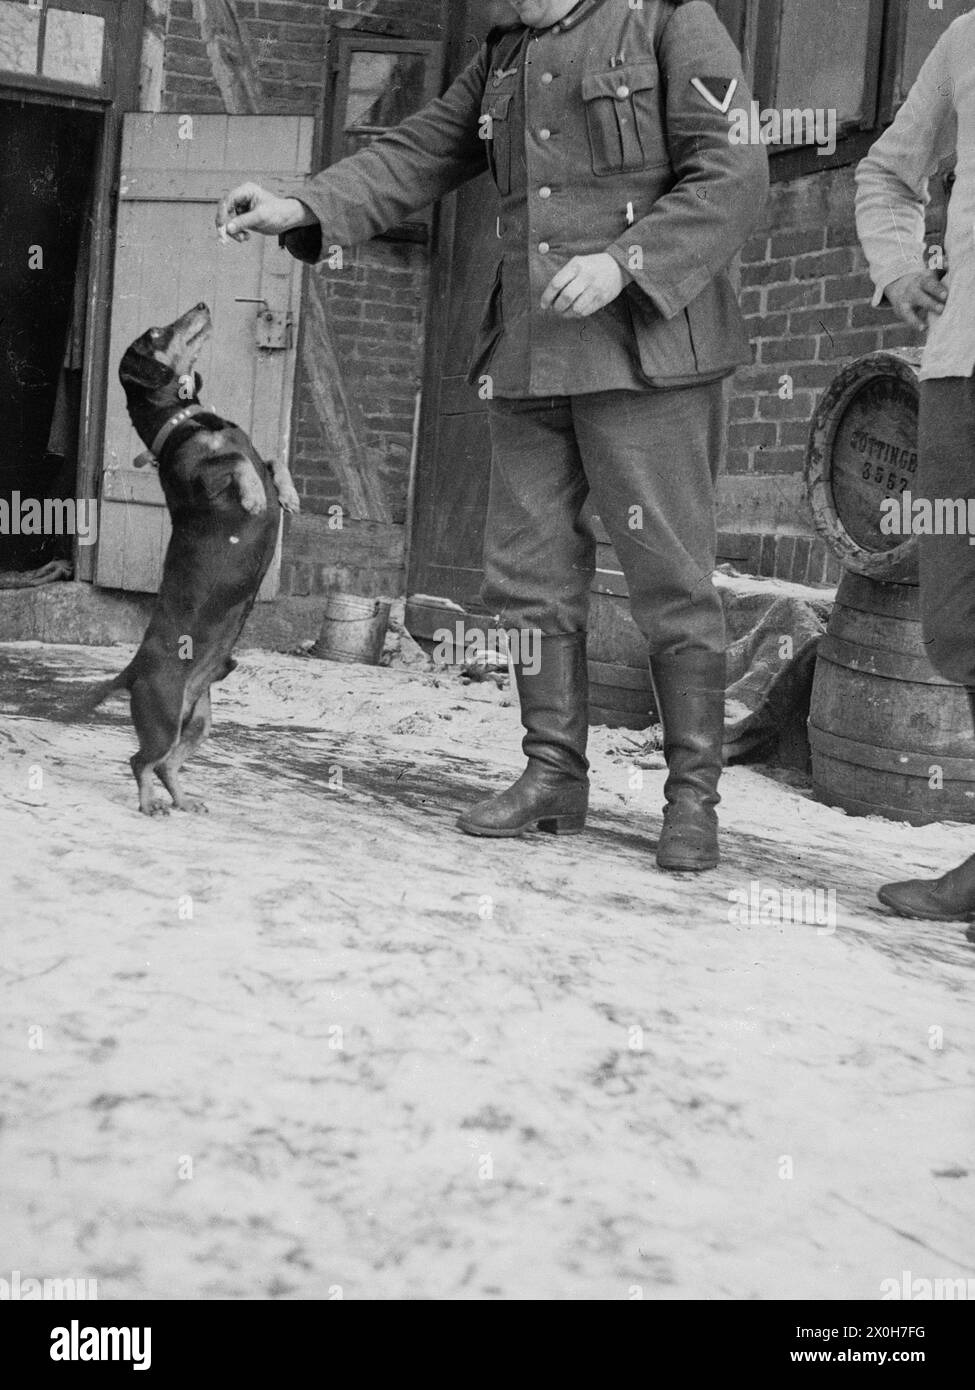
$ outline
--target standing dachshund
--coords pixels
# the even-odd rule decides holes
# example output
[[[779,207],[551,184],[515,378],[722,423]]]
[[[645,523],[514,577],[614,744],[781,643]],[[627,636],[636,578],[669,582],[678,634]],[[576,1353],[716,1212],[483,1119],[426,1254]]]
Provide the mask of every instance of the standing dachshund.
[[[130,761],[139,789],[139,810],[145,814],[167,814],[170,805],[152,799],[153,774],[157,775],[178,810],[206,810],[205,806],[182,793],[178,769],[206,738],[211,728],[210,686],[236,668],[231,655],[275,552],[281,508],[295,513],[300,505],[287,465],[262,461],[245,432],[199,403],[200,377],[193,367],[211,329],[210,311],[201,303],[167,327],[149,329],[126,350],[118,370],[133,424],[157,467],[173,525],[161,585],[149,626],[137,653],[125,670],[92,693],[84,708],[93,709],[113,691],[127,688],[140,748]]]

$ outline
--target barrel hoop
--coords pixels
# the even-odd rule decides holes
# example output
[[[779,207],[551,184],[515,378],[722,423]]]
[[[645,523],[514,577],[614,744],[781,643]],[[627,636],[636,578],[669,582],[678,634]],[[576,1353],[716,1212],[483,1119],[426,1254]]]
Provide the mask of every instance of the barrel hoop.
[[[808,727],[810,745],[813,751],[841,762],[886,773],[895,772],[905,776],[928,779],[934,766],[939,768],[946,781],[975,783],[975,758],[943,757],[935,753],[923,754],[894,749],[885,749],[833,734],[819,728],[810,721]]]
[[[935,814],[918,810],[892,806],[885,803],[877,803],[849,796],[822,788],[817,788],[817,798],[826,805],[838,808],[853,816],[876,816],[898,823],[904,823],[918,827],[936,823],[945,823]]]
[[[590,659],[588,665],[591,682],[613,687],[617,686],[650,694],[650,681],[649,666],[632,667],[620,664],[600,662]]]
[[[827,632],[818,647],[817,658],[851,671],[912,684],[952,688],[954,684],[939,677],[926,658],[893,653],[851,642]]]

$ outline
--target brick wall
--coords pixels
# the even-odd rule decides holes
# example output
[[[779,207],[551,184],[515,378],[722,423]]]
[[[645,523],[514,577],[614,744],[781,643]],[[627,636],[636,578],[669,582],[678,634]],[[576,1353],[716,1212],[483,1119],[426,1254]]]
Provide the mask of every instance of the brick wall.
[[[381,240],[349,252],[341,272],[318,267],[307,274],[306,293],[322,298],[337,356],[346,369],[345,381],[366,466],[379,481],[385,502],[383,517],[356,516],[329,464],[329,447],[315,410],[308,366],[300,358],[297,366],[292,467],[302,500],[302,516],[289,523],[282,564],[281,591],[298,596],[321,593],[337,585],[364,593],[401,592],[403,581],[403,536],[412,442],[415,395],[421,381],[430,256],[426,246]],[[260,114],[310,114],[321,120],[327,98],[325,48],[331,28],[362,28],[399,37],[441,39],[443,0],[357,0],[343,11],[330,9],[325,0],[233,0],[260,89]],[[201,33],[194,0],[171,0],[165,36],[162,106],[167,111],[222,112],[227,108]],[[333,503],[342,506],[347,515],[341,532],[325,528],[324,519]]]
[[[920,345],[920,336],[897,321],[889,307],[872,308],[873,285],[855,232],[853,166],[774,183],[764,227],[744,246],[741,270],[741,301],[754,347],[754,365],[738,372],[730,397],[725,490],[732,496],[738,479],[752,498],[773,497],[777,490],[796,496],[796,477],[803,471],[809,426],[820,395],[841,369],[860,356],[876,350]],[[733,532],[722,534],[722,549],[729,558],[741,554],[744,568],[801,582],[833,582],[841,572],[815,534],[809,512],[802,502],[793,506],[794,523],[771,534]],[[943,221],[943,200],[936,196],[929,214],[929,241],[937,241]],[[793,379],[793,399],[781,399],[780,386],[785,373]]]

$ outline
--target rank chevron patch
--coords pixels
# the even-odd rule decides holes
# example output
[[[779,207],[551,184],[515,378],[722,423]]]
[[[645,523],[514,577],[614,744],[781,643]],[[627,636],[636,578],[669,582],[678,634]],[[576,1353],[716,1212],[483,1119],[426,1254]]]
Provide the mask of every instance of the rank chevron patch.
[[[738,79],[717,76],[691,77],[691,83],[701,96],[715,109],[725,115],[728,111],[738,85]]]

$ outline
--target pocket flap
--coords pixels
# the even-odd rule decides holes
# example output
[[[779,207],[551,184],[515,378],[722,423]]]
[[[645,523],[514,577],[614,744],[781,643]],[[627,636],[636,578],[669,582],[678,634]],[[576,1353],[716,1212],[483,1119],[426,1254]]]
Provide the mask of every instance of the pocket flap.
[[[611,98],[621,101],[628,99],[633,92],[656,88],[658,81],[658,71],[656,65],[651,63],[619,66],[607,72],[584,74],[582,81],[582,92],[583,100],[588,101],[598,98]]]
[[[488,115],[495,120],[508,120],[509,108],[513,93],[492,95],[486,98],[481,113]]]

